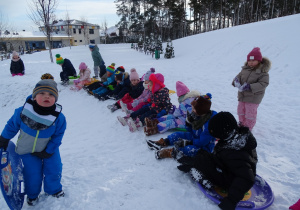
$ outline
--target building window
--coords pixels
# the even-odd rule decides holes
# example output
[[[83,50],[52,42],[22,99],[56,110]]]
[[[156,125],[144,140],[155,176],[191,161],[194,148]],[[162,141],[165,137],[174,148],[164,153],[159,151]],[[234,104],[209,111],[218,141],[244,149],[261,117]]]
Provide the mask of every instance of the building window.
[[[94,29],[89,29],[89,34],[94,34]]]
[[[76,28],[73,28],[73,33],[76,34]]]
[[[80,35],[81,33],[81,29],[78,29],[79,33]]]
[[[90,44],[95,44],[95,40],[90,40]]]
[[[77,40],[74,41],[77,42]]]
[[[82,42],[82,40],[79,41]]]

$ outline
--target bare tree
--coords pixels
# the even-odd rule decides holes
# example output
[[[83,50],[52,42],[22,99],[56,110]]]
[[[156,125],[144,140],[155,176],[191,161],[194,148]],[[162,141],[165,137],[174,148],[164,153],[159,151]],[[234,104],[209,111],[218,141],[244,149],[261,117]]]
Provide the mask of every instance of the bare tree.
[[[13,35],[12,30],[8,22],[3,16],[1,12],[0,13],[0,52],[3,52],[0,54],[4,53],[1,56],[1,60],[3,60],[3,58],[9,58],[10,54],[10,53],[13,49],[13,47],[11,43],[10,44],[10,40],[12,36]]]
[[[84,39],[85,45],[86,47],[86,43],[89,44],[89,31],[88,22],[87,18],[83,17],[81,17],[81,21],[82,23],[81,27],[83,30]]]
[[[70,23],[71,23],[70,17],[68,11],[67,11],[65,19],[67,28],[66,32],[68,36],[69,40],[69,45],[71,50],[71,42],[72,28]]]
[[[107,33],[107,24],[108,26],[106,19],[104,19],[104,21],[102,23],[102,28],[104,32],[105,39],[105,43],[106,45]]]
[[[55,19],[55,10],[58,4],[57,0],[31,0],[31,3],[29,3],[29,7],[31,14],[28,14],[29,18],[38,26],[41,27],[43,32],[47,38],[47,44],[49,48],[50,59],[53,64],[52,50],[51,52],[52,47],[50,43],[51,43],[52,28],[52,24]]]

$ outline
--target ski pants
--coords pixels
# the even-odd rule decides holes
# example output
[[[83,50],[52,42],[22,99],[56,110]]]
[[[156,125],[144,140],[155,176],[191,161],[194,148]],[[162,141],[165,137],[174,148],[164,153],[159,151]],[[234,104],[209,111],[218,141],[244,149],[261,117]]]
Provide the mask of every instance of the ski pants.
[[[257,109],[259,105],[260,104],[256,104],[245,102],[240,102],[239,100],[238,105],[237,112],[238,114],[240,123],[244,126],[249,127],[250,130],[252,130],[256,123],[257,113]]]
[[[146,117],[150,117],[157,114],[154,110],[150,109],[148,105],[145,105],[145,106],[138,110],[130,114],[130,118],[131,116],[134,120],[135,119],[138,117],[140,121],[144,124],[144,120]]]
[[[100,70],[99,66],[94,66],[94,73],[96,77],[99,77],[99,70]]]
[[[41,191],[42,182],[44,181],[44,192],[50,195],[52,195],[62,190],[61,180],[62,172],[62,166],[60,154],[58,148],[51,157],[46,159],[42,159],[31,154],[21,155],[24,167],[23,172],[25,188],[25,192],[29,198],[34,199],[38,197]]]
[[[192,133],[188,132],[176,132],[174,133],[173,133],[167,137],[170,145],[174,145],[174,143],[180,140],[179,138],[192,141],[193,143],[193,137]],[[180,147],[179,150],[182,151],[184,155],[192,157],[195,156],[200,148],[192,144],[193,145],[189,145],[182,147]]]

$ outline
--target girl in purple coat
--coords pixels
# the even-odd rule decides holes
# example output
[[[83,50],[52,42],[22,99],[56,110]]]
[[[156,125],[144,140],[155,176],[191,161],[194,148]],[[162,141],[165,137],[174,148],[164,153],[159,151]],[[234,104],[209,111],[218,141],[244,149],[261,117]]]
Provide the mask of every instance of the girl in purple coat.
[[[177,109],[176,107],[174,111],[172,114],[168,114],[156,119],[152,120],[148,118],[145,119],[145,124],[144,131],[147,136],[152,135],[158,133],[163,133],[170,129],[176,128],[180,128],[185,129],[185,123],[187,112],[192,112],[192,108],[191,103],[195,98],[200,96],[200,93],[197,91],[190,91],[187,86],[183,83],[177,80],[176,85],[176,90],[178,98],[179,105]]]

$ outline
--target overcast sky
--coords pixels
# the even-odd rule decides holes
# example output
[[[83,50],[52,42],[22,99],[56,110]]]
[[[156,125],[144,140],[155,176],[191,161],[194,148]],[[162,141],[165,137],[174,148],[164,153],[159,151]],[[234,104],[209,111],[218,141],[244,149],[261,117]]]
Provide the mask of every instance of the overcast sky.
[[[120,18],[116,14],[116,5],[113,0],[58,0],[58,5],[56,9],[56,15],[57,19],[65,19],[67,10],[71,19],[79,19],[79,20],[83,17],[88,20],[89,23],[101,25],[106,21],[109,27],[114,25],[118,22]],[[0,21],[7,23],[17,30],[31,30],[37,31],[38,27],[34,24],[28,16],[29,11],[28,2],[32,2],[32,0],[0,0],[0,14],[2,14]]]

